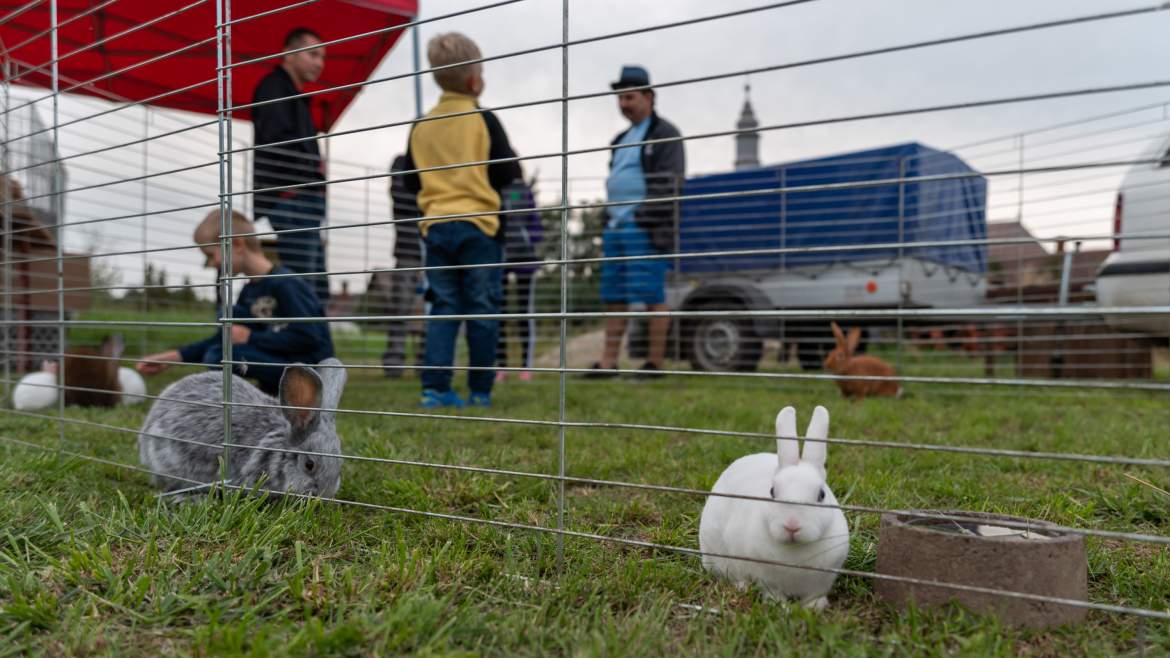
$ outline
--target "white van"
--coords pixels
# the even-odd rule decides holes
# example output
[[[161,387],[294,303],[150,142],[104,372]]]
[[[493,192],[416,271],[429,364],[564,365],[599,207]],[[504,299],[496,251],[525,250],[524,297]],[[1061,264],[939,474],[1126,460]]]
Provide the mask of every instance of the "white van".
[[[1098,303],[1102,306],[1113,307],[1170,305],[1170,138],[1160,140],[1139,159],[1155,162],[1134,165],[1124,176],[1115,204],[1113,233],[1126,236],[1120,239],[1115,238],[1113,251],[1098,270],[1096,286]],[[1165,335],[1170,329],[1170,316],[1107,316],[1106,321],[1119,328]],[[1161,236],[1146,238],[1141,235]]]

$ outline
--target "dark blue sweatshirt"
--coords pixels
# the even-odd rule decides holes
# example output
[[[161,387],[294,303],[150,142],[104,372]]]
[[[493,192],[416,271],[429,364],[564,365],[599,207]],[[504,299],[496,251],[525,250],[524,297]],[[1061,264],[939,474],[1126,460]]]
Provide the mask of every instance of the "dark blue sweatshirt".
[[[328,324],[324,322],[299,323],[247,323],[247,318],[264,318],[325,317],[324,309],[305,281],[297,277],[252,279],[242,288],[232,311],[232,318],[252,330],[246,345],[291,362],[316,363],[335,355]],[[201,363],[207,350],[221,341],[221,330],[214,335],[179,349],[182,361],[192,363]],[[269,274],[289,274],[293,272],[286,267],[277,265]]]

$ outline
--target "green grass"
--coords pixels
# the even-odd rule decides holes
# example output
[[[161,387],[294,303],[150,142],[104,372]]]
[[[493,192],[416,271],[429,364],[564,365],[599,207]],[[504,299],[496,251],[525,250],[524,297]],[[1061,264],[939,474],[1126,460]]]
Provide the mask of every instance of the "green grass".
[[[1040,632],[1016,630],[958,609],[929,613],[890,611],[874,598],[869,578],[839,577],[828,610],[820,614],[784,607],[710,578],[693,557],[569,538],[558,566],[555,539],[547,534],[469,524],[392,511],[318,502],[263,503],[236,495],[178,507],[157,503],[144,473],[55,454],[56,448],[131,465],[136,464],[135,434],[66,423],[63,443],[57,423],[2,413],[0,435],[46,446],[47,451],[0,443],[0,655],[40,653],[63,655],[646,655],[969,656],[1170,655],[1170,625],[1092,611],[1082,625]],[[804,424],[813,405],[824,402],[832,411],[834,436],[874,440],[1166,458],[1170,408],[1165,394],[1031,389],[911,386],[909,399],[842,402],[831,383],[676,377],[653,383],[570,381],[566,402],[568,419],[768,433],[779,406],[796,404]],[[862,506],[953,508],[1009,512],[1084,527],[1170,535],[1170,500],[1124,476],[1126,472],[1166,487],[1166,470],[836,445],[830,451],[830,483],[843,502]],[[558,449],[557,428],[472,421],[342,414],[337,422],[347,454],[555,474]],[[556,486],[541,480],[356,461],[345,465],[340,499],[547,527],[556,526]],[[775,448],[772,441],[685,433],[573,428],[566,431],[567,472],[573,476],[708,489],[728,462],[745,453]],[[695,548],[702,498],[607,487],[567,485],[567,526],[573,530]],[[1170,609],[1170,552],[1161,546],[1088,539],[1091,600],[1145,608]],[[534,382],[502,384],[490,413],[461,412],[460,416],[557,420],[558,376],[538,376]],[[417,380],[387,382],[377,370],[353,370],[343,407],[381,411],[414,411]],[[847,568],[871,572],[876,555],[877,517],[850,513],[853,536]],[[67,410],[67,418],[136,429],[146,409]],[[343,359],[377,356],[379,337],[363,336],[341,345]],[[184,371],[150,382],[154,393]],[[720,615],[682,606],[718,608]]]

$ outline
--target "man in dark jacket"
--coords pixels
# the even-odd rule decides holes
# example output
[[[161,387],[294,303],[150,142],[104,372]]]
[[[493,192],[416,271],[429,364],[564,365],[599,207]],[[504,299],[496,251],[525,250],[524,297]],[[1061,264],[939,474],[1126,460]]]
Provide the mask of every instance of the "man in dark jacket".
[[[603,234],[603,255],[608,258],[647,256],[669,253],[674,250],[675,204],[672,200],[656,202],[655,198],[675,198],[685,171],[685,153],[679,130],[655,112],[655,92],[651,89],[648,71],[638,66],[625,66],[619,80],[610,86],[618,92],[619,109],[632,126],[614,138],[607,188],[609,202],[631,202],[607,207],[607,224]],[[605,261],[601,267],[601,297],[610,312],[627,311],[632,304],[644,304],[647,311],[662,312],[668,310],[665,301],[665,279],[668,262],[664,259]],[[600,361],[594,364],[590,377],[615,377],[622,338],[627,326],[625,319],[612,318],[607,320],[604,352]],[[660,377],[664,360],[669,317],[650,318],[647,359],[638,377]]]
[[[310,110],[309,97],[297,97],[304,93],[304,85],[317,81],[324,67],[325,49],[319,47],[284,55],[279,65],[260,81],[254,92],[253,103],[266,103],[252,108],[255,137],[254,190],[265,190],[276,187],[321,183],[326,179],[316,137],[317,131]],[[267,216],[274,230],[304,229],[320,229],[325,217],[325,185],[310,185],[291,189],[260,191],[254,195],[255,216]],[[326,272],[325,252],[319,230],[310,230],[296,233],[277,234],[277,251],[281,264],[297,273]],[[283,51],[310,47],[322,41],[319,35],[306,28],[296,28],[285,37]],[[322,274],[308,281],[323,303],[329,298],[328,279]],[[288,98],[282,102],[270,102]]]

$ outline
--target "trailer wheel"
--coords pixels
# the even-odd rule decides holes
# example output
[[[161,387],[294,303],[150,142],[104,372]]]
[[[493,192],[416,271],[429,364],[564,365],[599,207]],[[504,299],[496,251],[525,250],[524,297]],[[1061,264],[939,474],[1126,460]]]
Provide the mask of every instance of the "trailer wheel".
[[[722,317],[699,318],[687,323],[683,336],[687,344],[690,361],[694,369],[711,372],[728,371],[750,372],[756,370],[762,355],[763,341],[754,332],[749,321],[743,319]],[[699,310],[733,310],[724,305],[708,305]]]

